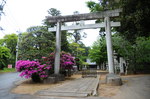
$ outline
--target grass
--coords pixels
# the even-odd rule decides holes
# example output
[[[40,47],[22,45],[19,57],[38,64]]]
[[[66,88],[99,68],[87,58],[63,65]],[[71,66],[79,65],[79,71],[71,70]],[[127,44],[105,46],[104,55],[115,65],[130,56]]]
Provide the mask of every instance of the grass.
[[[0,73],[12,72],[16,72],[16,69],[14,68],[4,68],[4,70],[0,70]]]

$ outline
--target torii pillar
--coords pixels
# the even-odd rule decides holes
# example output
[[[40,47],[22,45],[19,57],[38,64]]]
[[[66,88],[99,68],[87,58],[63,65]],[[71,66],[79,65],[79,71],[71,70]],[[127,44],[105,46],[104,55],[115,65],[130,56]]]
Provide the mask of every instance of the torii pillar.
[[[59,74],[60,66],[60,58],[61,44],[61,22],[57,22],[56,33],[56,42],[55,55],[54,69],[54,74]]]
[[[109,17],[105,17],[104,21],[105,19],[105,27],[106,37],[106,41],[107,45],[106,43],[107,47],[107,51],[108,61],[109,70],[109,73],[114,73],[114,64],[113,51],[112,42],[111,31],[110,18]]]

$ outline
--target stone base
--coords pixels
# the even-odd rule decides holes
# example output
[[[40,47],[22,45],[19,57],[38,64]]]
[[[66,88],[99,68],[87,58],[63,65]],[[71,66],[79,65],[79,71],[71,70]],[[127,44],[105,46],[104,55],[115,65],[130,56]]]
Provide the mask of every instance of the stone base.
[[[108,84],[114,86],[118,86],[122,85],[122,80],[120,76],[113,74],[107,74],[106,77],[106,84]]]
[[[56,77],[48,77],[48,78],[43,80],[43,83],[46,84],[56,83],[57,82],[55,78]]]
[[[125,73],[120,73],[121,76],[125,75]]]
[[[65,76],[60,74],[54,74],[48,77],[48,78],[43,81],[43,83],[49,84],[52,83],[56,83],[60,81],[64,81],[65,80]]]
[[[54,74],[52,75],[51,76],[51,77],[55,77],[56,81],[64,81],[65,80],[65,76],[61,74]]]

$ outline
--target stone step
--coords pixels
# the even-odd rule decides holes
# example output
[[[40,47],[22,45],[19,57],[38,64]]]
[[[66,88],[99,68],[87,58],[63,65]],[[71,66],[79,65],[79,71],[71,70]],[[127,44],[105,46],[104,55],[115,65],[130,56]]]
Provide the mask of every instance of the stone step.
[[[94,95],[92,96],[97,95],[97,90],[99,82],[99,77],[95,78],[83,78],[77,79],[73,81],[68,82],[54,88],[50,88],[48,89],[42,90],[36,93],[36,95],[43,96],[52,96],[67,97],[84,97]]]
[[[85,97],[89,96],[89,93],[79,93],[65,92],[54,92],[42,91],[43,92],[38,92],[38,95],[41,96],[52,96],[65,97]]]

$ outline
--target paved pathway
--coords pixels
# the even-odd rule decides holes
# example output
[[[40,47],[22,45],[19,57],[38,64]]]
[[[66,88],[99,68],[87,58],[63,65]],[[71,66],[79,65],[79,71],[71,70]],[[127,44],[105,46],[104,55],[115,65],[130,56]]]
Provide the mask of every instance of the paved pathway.
[[[14,72],[10,73],[0,73],[0,99],[17,99],[15,98],[21,96],[17,94],[14,94],[10,93],[10,90],[14,87],[15,87],[14,83],[19,81],[23,80],[20,76],[19,78],[19,73]]]
[[[150,75],[144,75],[146,76],[141,76],[133,77],[125,78],[123,79],[128,81],[128,82],[124,84],[121,88],[119,93],[115,96],[114,95],[113,99],[150,99]]]
[[[88,96],[95,95],[97,94],[97,90],[99,83],[99,76],[96,78],[81,78],[71,81],[67,83],[65,83],[54,88],[51,88],[37,92],[36,95],[43,96],[56,96],[61,97],[65,96],[66,98],[66,96],[71,97],[84,97]]]

